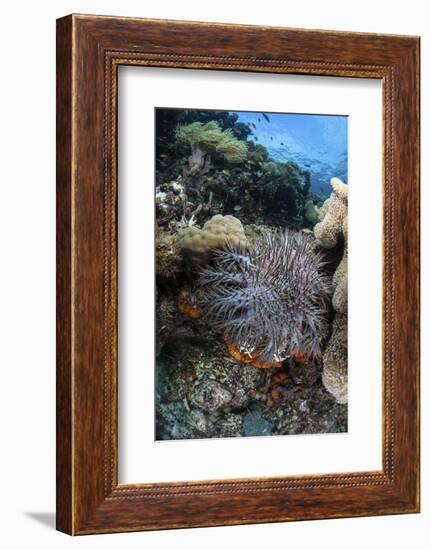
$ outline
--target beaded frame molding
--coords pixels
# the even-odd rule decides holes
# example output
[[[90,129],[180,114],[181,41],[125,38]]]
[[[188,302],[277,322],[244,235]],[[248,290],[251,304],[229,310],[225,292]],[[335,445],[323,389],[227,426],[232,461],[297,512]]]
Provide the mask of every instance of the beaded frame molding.
[[[57,529],[69,534],[82,534],[406,513],[419,512],[419,38],[415,37],[265,27],[77,15],[71,15],[57,20]],[[119,65],[204,69],[381,79],[383,87],[383,168],[384,219],[383,305],[383,410],[382,471],[196,482],[126,485],[118,483],[117,388],[117,72]]]

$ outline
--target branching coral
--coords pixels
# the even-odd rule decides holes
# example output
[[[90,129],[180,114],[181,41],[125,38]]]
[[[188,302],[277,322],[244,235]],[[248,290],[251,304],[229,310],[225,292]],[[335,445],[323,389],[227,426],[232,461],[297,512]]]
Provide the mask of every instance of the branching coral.
[[[334,397],[339,404],[345,404],[348,400],[348,372],[347,361],[348,357],[347,346],[347,315],[345,314],[336,314],[333,325],[333,330],[330,340],[324,353],[323,362],[324,366],[322,376],[322,380],[325,387]]]
[[[196,122],[186,125],[181,125],[177,126],[175,135],[177,142],[182,143],[187,142],[191,148],[191,154],[189,158],[189,175],[201,174],[207,172],[210,165],[210,155],[217,155],[221,156],[230,162],[240,162],[245,160],[247,155],[247,147],[246,142],[238,140],[230,129],[223,131],[216,121],[210,121],[205,124],[201,122]]]
[[[238,219],[230,215],[215,215],[200,229],[194,225],[180,229],[178,235],[178,243],[188,260],[194,263],[203,263],[207,262],[214,251],[228,245],[235,247],[242,248],[246,246],[247,241],[242,224]]]
[[[299,233],[280,232],[265,235],[247,251],[237,246],[229,246],[216,252],[213,264],[201,269],[199,284],[203,291],[202,308],[204,316],[212,326],[224,333],[226,340],[242,353],[250,356],[252,365],[256,360],[274,365],[299,352],[308,357],[320,355],[320,339],[324,329],[329,290],[326,278],[321,272],[323,263],[321,255],[315,253],[311,239]]]

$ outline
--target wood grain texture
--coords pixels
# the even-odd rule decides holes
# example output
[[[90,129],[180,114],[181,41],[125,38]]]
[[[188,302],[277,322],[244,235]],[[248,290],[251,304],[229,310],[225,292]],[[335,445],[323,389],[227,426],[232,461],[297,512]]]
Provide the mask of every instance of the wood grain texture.
[[[64,19],[57,22],[57,85],[56,89],[57,113],[56,145],[57,149],[56,176],[56,209],[57,213],[56,250],[57,265],[56,308],[57,375],[56,380],[56,435],[57,439],[56,456],[57,467],[56,488],[57,528],[62,531],[72,532],[72,471],[73,467],[72,458],[72,351],[71,343],[72,335],[71,319],[72,315],[71,263],[72,259],[71,241],[72,229],[71,179],[72,155],[71,107],[72,103],[72,42],[71,25]]]
[[[263,27],[72,15],[58,21],[57,58],[57,252],[58,256],[57,281],[57,528],[71,534],[282,521],[414,512],[419,510],[419,72],[419,38]],[[116,228],[117,172],[117,67],[123,64],[147,66],[378,78],[382,80],[384,109],[384,202],[383,405],[383,471],[289,477],[130,485],[118,485],[117,468],[117,237]]]

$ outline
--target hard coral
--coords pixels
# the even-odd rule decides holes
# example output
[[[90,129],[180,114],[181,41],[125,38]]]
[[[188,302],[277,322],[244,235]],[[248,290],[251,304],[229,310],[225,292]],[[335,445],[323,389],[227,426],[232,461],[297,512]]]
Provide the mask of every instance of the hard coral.
[[[344,250],[343,257],[334,274],[332,283],[333,283],[334,292],[332,302],[335,310],[340,313],[346,312],[348,303],[348,240],[347,217],[346,217],[343,224],[344,246]]]
[[[191,226],[180,230],[178,236],[178,243],[184,254],[192,263],[206,263],[210,259],[212,252],[225,246],[231,246],[242,249],[246,247],[247,241],[242,224],[238,219],[230,215],[224,216],[220,215],[216,215],[206,222],[202,230],[195,226]]]
[[[182,253],[180,248],[178,245],[176,235],[169,233],[158,226],[156,229],[155,250],[156,262],[155,260],[156,276],[162,280],[168,280],[176,277],[180,269],[182,258]]]
[[[320,355],[320,338],[324,331],[327,300],[329,292],[327,281],[321,270],[323,262],[319,254],[315,253],[311,239],[299,233],[279,232],[264,236],[246,252],[241,247],[229,246],[214,253],[214,265],[209,265],[201,270],[199,284],[203,291],[202,308],[205,318],[217,329],[223,332],[227,340],[241,351],[257,355],[260,364],[254,366],[276,366],[288,357],[300,352],[307,357]]]
[[[327,391],[331,393],[339,404],[345,404],[348,400],[348,371],[347,360],[348,356],[347,349],[347,318],[346,314],[337,314],[334,320],[332,334],[324,354],[323,361],[323,366],[322,381]]]
[[[331,183],[333,190],[330,198],[324,204],[322,208],[325,213],[323,220],[314,227],[314,233],[320,245],[326,248],[330,248],[336,245],[341,235],[344,240],[344,252],[343,257],[334,274],[332,283],[334,291],[333,298],[333,305],[335,310],[340,313],[347,311],[348,267],[348,219],[347,215],[348,195],[348,186],[346,185],[337,178],[332,178]]]
[[[331,248],[335,246],[342,232],[343,222],[347,215],[348,186],[337,178],[331,178],[331,184],[333,191],[325,208],[326,212],[323,220],[314,227],[314,231],[316,238],[324,248]]]

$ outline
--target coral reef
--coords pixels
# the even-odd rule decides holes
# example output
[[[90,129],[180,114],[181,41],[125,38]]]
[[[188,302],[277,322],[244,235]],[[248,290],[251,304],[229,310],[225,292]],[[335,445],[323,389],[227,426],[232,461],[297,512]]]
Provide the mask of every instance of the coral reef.
[[[333,325],[332,335],[324,353],[323,362],[323,366],[322,381],[325,387],[335,398],[337,403],[344,404],[348,402],[348,368],[347,361],[348,357],[347,348],[347,317],[345,313],[342,314],[336,314]]]
[[[328,209],[328,207],[330,203],[330,199],[328,197],[322,204],[320,207],[318,206],[315,207],[317,214],[318,217],[318,221],[322,221],[324,218]]]
[[[227,408],[231,403],[233,396],[229,390],[219,382],[210,379],[206,379],[197,385],[194,389],[191,398],[191,402],[203,411],[212,412]]]
[[[247,151],[247,146],[245,142],[238,140],[230,129],[226,130],[222,130],[216,121],[210,121],[206,123],[196,122],[185,125],[179,125],[176,130],[176,140],[180,143],[187,142],[191,149],[191,154],[188,159],[188,163],[187,176],[193,176],[199,174],[204,174],[208,172],[211,165],[211,155],[221,156],[229,162],[240,162],[246,159]]]
[[[162,349],[165,343],[169,338],[174,329],[176,311],[174,299],[168,294],[161,294],[159,292],[156,302],[156,358],[160,355]]]
[[[331,248],[335,246],[342,233],[343,223],[347,215],[348,186],[337,178],[331,178],[331,184],[333,191],[325,208],[325,214],[323,220],[314,227],[314,234],[321,245],[325,248]]]
[[[339,313],[347,312],[348,298],[348,290],[347,267],[348,266],[347,255],[344,255],[334,275],[333,280],[334,293],[333,296],[332,301],[334,309]]]
[[[263,410],[262,414],[273,426],[272,432],[280,435],[334,433],[347,432],[347,423],[346,406],[338,404],[322,385],[309,386],[297,385],[291,385],[282,397],[277,406],[268,407]]]
[[[334,247],[342,236],[344,247],[343,256],[333,276],[332,283],[333,290],[332,303],[336,314],[333,322],[332,333],[323,356],[323,365],[322,380],[325,387],[335,398],[338,403],[343,404],[347,403],[347,385],[348,381],[347,360],[347,320],[348,298],[348,219],[347,214],[348,186],[336,178],[332,178],[331,183],[333,191],[329,199],[324,205],[325,210],[323,220],[315,226],[314,233],[319,243],[326,248]]]
[[[179,294],[177,303],[179,311],[192,319],[197,319],[201,317],[202,313],[197,305],[195,297],[191,293],[186,290],[182,290]]]
[[[347,310],[348,268],[348,219],[347,215],[348,193],[348,186],[342,182],[337,178],[332,178],[331,183],[333,188],[333,192],[328,200],[323,204],[321,212],[323,219],[314,228],[314,233],[317,240],[320,245],[326,248],[331,248],[337,245],[342,236],[344,248],[343,256],[333,276],[332,283],[334,291],[332,300],[334,308],[337,312],[342,313]]]
[[[320,255],[315,253],[311,240],[300,233],[279,232],[265,235],[246,252],[241,248],[230,246],[214,253],[214,265],[208,265],[200,270],[199,285],[203,289],[202,310],[206,321],[224,334],[227,341],[243,354],[249,355],[254,362],[256,352],[259,359],[266,363],[277,363],[300,352],[307,357],[319,356],[320,352],[320,339],[324,328],[329,290],[326,278],[321,272],[322,260]]]
[[[182,176],[178,176],[177,180],[175,180],[168,182],[162,182],[156,186],[155,202],[157,223],[160,228],[169,229],[167,228],[174,229],[175,223],[179,221],[184,214],[185,206],[187,202],[187,197],[185,191],[185,187]]]
[[[181,267],[182,257],[182,253],[177,241],[177,236],[166,231],[159,226],[156,227],[155,250],[155,265],[157,278],[164,281],[171,280],[177,276]]]
[[[156,320],[155,413],[157,439],[211,438],[292,434],[342,432],[347,429],[347,186],[335,178],[331,180],[332,195],[327,199],[329,177],[319,189],[315,179],[316,167],[303,150],[303,158],[289,151],[291,144],[276,135],[274,119],[259,113],[248,123],[241,113],[188,109],[156,109],[155,205],[156,209]],[[332,174],[345,174],[337,168]]]
[[[288,434],[303,433],[322,433],[347,431],[346,405],[338,405],[335,400],[322,385],[320,364],[298,365],[292,359],[286,362],[283,369],[257,369],[247,365],[240,365],[226,355],[216,335],[211,332],[205,322],[198,320],[189,325],[187,330],[177,323],[158,361],[156,387],[157,439],[212,437],[236,437],[246,435]]]
[[[339,313],[343,313],[347,311],[348,299],[348,218],[346,217],[343,223],[344,250],[342,259],[335,272],[332,281],[334,292],[332,301],[334,309]]]
[[[213,252],[227,245],[236,247],[240,249],[246,247],[247,241],[242,224],[238,219],[230,215],[216,215],[204,224],[202,230],[193,225],[179,230],[178,237],[178,243],[186,258],[192,263],[207,263]]]
[[[232,342],[227,338],[226,339],[227,350],[230,356],[234,358],[237,362],[250,365],[256,368],[261,368],[265,369],[274,368],[278,368],[282,366],[282,361],[278,361],[274,360],[270,361],[266,361],[261,358],[260,354],[258,349],[251,346],[243,345],[238,347]]]
[[[304,218],[307,223],[312,227],[319,221],[319,212],[316,208],[313,201],[309,199],[305,202],[304,211]]]

